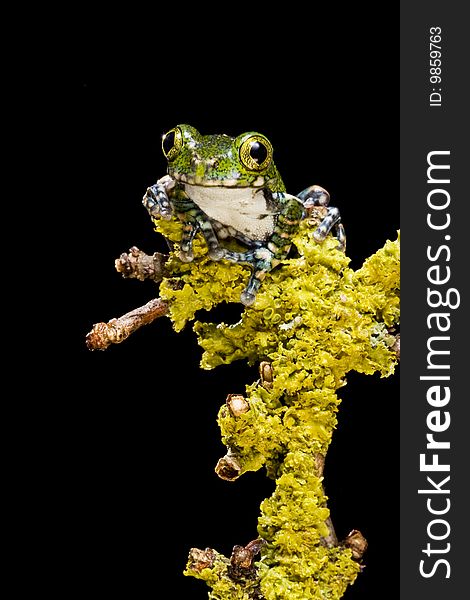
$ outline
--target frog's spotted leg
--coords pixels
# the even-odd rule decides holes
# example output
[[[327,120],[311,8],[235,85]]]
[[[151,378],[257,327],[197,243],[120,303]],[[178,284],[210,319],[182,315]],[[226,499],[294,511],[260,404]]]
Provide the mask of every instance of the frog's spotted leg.
[[[171,219],[172,213],[172,209],[168,194],[173,189],[175,182],[172,178],[167,175],[159,180],[153,185],[148,188],[143,198],[142,203],[152,217],[159,217],[165,220]]]
[[[346,246],[346,237],[344,228],[342,224],[339,210],[335,207],[329,205],[330,197],[327,191],[323,188],[317,185],[313,185],[300,192],[297,196],[307,210],[317,206],[327,207],[327,213],[313,235],[317,241],[321,242],[325,239],[329,232],[333,229],[338,242],[338,249],[344,251]]]
[[[246,288],[241,295],[241,302],[247,306],[253,304],[258,290],[267,273],[271,271],[280,261],[286,258],[291,246],[292,239],[304,214],[304,208],[297,198],[279,191],[277,200],[282,201],[282,208],[278,215],[273,233],[261,247],[255,248],[243,253],[234,252],[225,250],[223,258],[232,262],[249,264],[253,271]]]
[[[223,256],[223,251],[220,247],[218,239],[210,222],[207,217],[185,193],[170,176],[166,175],[159,180],[156,184],[148,188],[143,198],[143,204],[152,217],[158,217],[169,220],[174,212],[183,224],[183,232],[180,247],[179,257],[182,262],[191,262],[194,258],[192,248],[193,241],[197,232],[201,231],[207,243],[209,250],[209,257],[213,260],[220,260]]]
[[[196,234],[199,230],[203,235],[208,247],[208,255],[212,260],[217,261],[224,257],[224,250],[220,247],[218,238],[211,223],[205,214],[187,195],[183,190],[176,188],[171,195],[172,203],[176,214],[183,224],[183,231],[180,246],[179,258],[184,262],[190,262],[194,259],[192,248],[193,241]]]

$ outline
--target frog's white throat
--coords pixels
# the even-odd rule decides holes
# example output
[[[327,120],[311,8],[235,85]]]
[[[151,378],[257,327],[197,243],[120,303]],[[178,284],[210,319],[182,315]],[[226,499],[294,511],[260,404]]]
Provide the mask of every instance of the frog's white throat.
[[[202,186],[185,184],[185,190],[191,200],[210,218],[235,229],[239,232],[254,240],[266,240],[273,231],[275,214],[269,210],[263,190],[257,188],[239,187],[241,188],[228,187]]]

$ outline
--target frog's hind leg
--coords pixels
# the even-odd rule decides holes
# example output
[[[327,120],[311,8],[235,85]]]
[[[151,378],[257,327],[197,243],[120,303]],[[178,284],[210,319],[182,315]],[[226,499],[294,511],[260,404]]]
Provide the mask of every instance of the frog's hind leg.
[[[198,229],[197,222],[193,219],[187,217],[183,222],[183,226],[182,237],[180,243],[180,250],[178,254],[179,259],[183,262],[192,262],[194,258],[192,246],[193,245],[193,241]]]
[[[189,214],[179,215],[183,223],[183,231],[180,246],[179,258],[184,262],[191,262],[194,258],[192,249],[193,241],[197,231],[200,231],[204,237],[208,247],[208,255],[211,260],[218,261],[224,257],[224,250],[220,247],[218,239],[211,224],[202,212],[197,209],[192,212],[197,214]]]
[[[223,257],[224,251],[220,246],[218,238],[210,221],[206,215],[199,208],[185,193],[179,193],[174,200],[174,204],[177,215],[179,219],[183,224],[183,230],[180,245],[179,257],[182,262],[191,262],[194,258],[192,247],[195,235],[200,230],[207,244],[209,257],[213,260],[219,260]]]
[[[327,213],[315,231],[314,236],[318,242],[323,242],[332,229],[338,241],[338,249],[344,251],[346,246],[346,237],[344,228],[341,222],[341,217],[338,208],[329,205],[330,199],[329,193],[323,188],[317,185],[313,185],[300,192],[297,196],[304,206],[308,213],[315,207],[323,207],[327,208]]]
[[[248,285],[241,295],[241,302],[246,306],[251,305],[254,301],[258,290],[267,273],[280,261],[273,260],[273,253],[264,247],[265,242],[258,240],[253,240],[231,227],[226,227],[216,221],[213,226],[217,232],[217,236],[221,239],[233,238],[240,242],[250,249],[245,252],[236,252],[224,249],[223,258],[231,262],[243,264],[248,264],[252,269],[252,273]]]
[[[283,260],[287,257],[291,246],[293,236],[303,215],[303,207],[296,197],[284,195],[285,204],[278,216],[272,235],[265,241],[251,241],[258,246],[243,253],[225,251],[224,258],[232,262],[249,264],[253,270],[247,286],[241,295],[241,302],[248,307],[255,301],[257,291],[268,273]]]
[[[197,218],[199,228],[204,237],[208,247],[208,255],[211,260],[218,261],[224,257],[224,249],[220,246],[218,237],[212,223],[202,211],[199,211]]]
[[[246,264],[250,265],[252,269],[252,273],[247,286],[241,295],[241,302],[247,306],[251,305],[255,300],[257,291],[259,290],[260,286],[266,275],[270,271],[279,263],[280,258],[275,258],[272,251],[264,247],[259,247],[243,253],[234,252],[225,250],[223,258],[232,262]]]

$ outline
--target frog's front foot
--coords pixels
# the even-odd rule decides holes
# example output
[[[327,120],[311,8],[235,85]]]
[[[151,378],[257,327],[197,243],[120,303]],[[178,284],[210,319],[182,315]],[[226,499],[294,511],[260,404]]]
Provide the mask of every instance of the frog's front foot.
[[[338,241],[337,248],[344,252],[346,245],[346,237],[339,210],[333,206],[329,206],[330,195],[322,186],[314,185],[307,188],[298,194],[299,199],[303,205],[307,216],[311,214],[312,210],[316,207],[322,207],[326,208],[326,214],[314,233],[314,237],[317,242],[323,242],[332,229]]]
[[[328,211],[323,220],[314,232],[313,236],[317,242],[323,242],[330,231],[334,228],[335,235],[338,241],[337,249],[344,252],[346,247],[346,237],[343,225],[342,226],[339,210],[335,207],[328,207]]]
[[[167,191],[172,187],[173,180],[167,176],[161,179],[155,184],[148,188],[143,198],[142,203],[152,217],[167,220],[171,219],[172,213],[172,207],[168,197]]]
[[[335,207],[328,207],[326,216],[325,216],[320,224],[314,232],[314,236],[315,240],[319,242],[323,242],[328,234],[331,230],[340,220],[340,215],[339,210]]]

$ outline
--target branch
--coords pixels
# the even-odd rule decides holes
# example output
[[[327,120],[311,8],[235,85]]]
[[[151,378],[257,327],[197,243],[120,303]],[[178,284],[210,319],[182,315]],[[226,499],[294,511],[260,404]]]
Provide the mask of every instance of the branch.
[[[348,535],[343,541],[343,545],[350,548],[352,552],[352,558],[359,562],[366,550],[368,545],[366,540],[359,530],[352,530]]]
[[[215,472],[221,479],[232,482],[239,478],[242,472],[242,468],[243,458],[236,451],[228,446],[226,455],[219,459],[215,468]],[[247,399],[241,394],[228,394],[226,401],[226,405],[231,415],[236,418],[250,410],[250,405]],[[267,360],[260,363],[259,371],[260,375],[260,382],[263,387],[272,388],[273,374],[271,365]],[[329,532],[326,536],[321,538],[321,543],[329,548],[340,545],[339,543],[331,517],[324,520]],[[325,457],[319,453],[315,455],[315,465],[318,477],[322,477],[325,464]]]
[[[118,318],[111,319],[108,323],[101,322],[94,325],[92,330],[86,335],[86,343],[89,350],[104,350],[112,344],[120,343],[126,339],[136,330],[145,325],[166,314],[168,310],[168,303],[158,298]],[[157,252],[150,256],[133,245],[127,253],[122,253],[119,258],[115,260],[115,269],[126,278],[134,278],[141,281],[148,279],[159,282],[168,275],[165,265],[169,256]]]
[[[230,560],[230,566],[227,571],[230,578],[236,581],[241,581],[249,579],[255,579],[259,576],[254,562],[255,556],[259,554],[266,541],[258,537],[257,539],[252,541],[244,547],[239,545],[234,546]]]
[[[353,530],[342,542],[338,540],[332,520],[330,516],[324,521],[329,533],[322,537],[320,543],[329,548],[343,546],[351,548],[353,559],[360,562],[367,547],[367,542],[358,530]],[[219,460],[216,466],[215,471],[220,478],[229,481],[235,481],[243,472],[243,456],[238,453],[236,448],[227,447],[227,454]],[[226,406],[231,417],[235,419],[249,412],[251,408],[249,400],[240,394],[229,394],[226,399]],[[271,363],[267,361],[262,361],[259,366],[259,384],[269,391],[273,389],[274,374]],[[318,452],[314,458],[316,476],[323,478],[325,463],[325,456]],[[322,497],[326,497],[322,486]],[[399,334],[396,339],[399,341]]]
[[[144,305],[118,318],[111,319],[108,323],[101,322],[94,325],[92,330],[86,335],[86,343],[89,350],[104,350],[112,344],[120,343],[126,339],[135,331],[142,326],[150,323],[168,312],[168,303],[160,298],[156,298]]]
[[[397,334],[396,336],[396,340],[394,345],[392,348],[396,353],[398,361],[399,359],[400,361],[400,334]]]
[[[191,575],[206,581],[216,592],[215,598],[242,598],[252,600],[265,600],[260,588],[259,573],[254,560],[266,543],[264,539],[258,538],[245,546],[234,546],[230,560],[209,547],[204,550],[194,548],[190,549],[185,575]]]
[[[150,256],[140,250],[136,246],[132,246],[128,253],[122,253],[119,258],[115,260],[115,269],[126,278],[134,278],[142,281],[148,279],[158,282],[168,275],[165,265],[169,257],[168,256],[157,252]]]
[[[328,530],[327,536],[321,538],[321,543],[326,546],[330,548],[338,545],[338,538],[330,515],[325,521],[325,525],[327,526]],[[325,466],[325,456],[319,453],[315,454],[315,465],[318,477],[323,477],[324,468]],[[324,496],[324,489],[322,485],[323,494]]]

